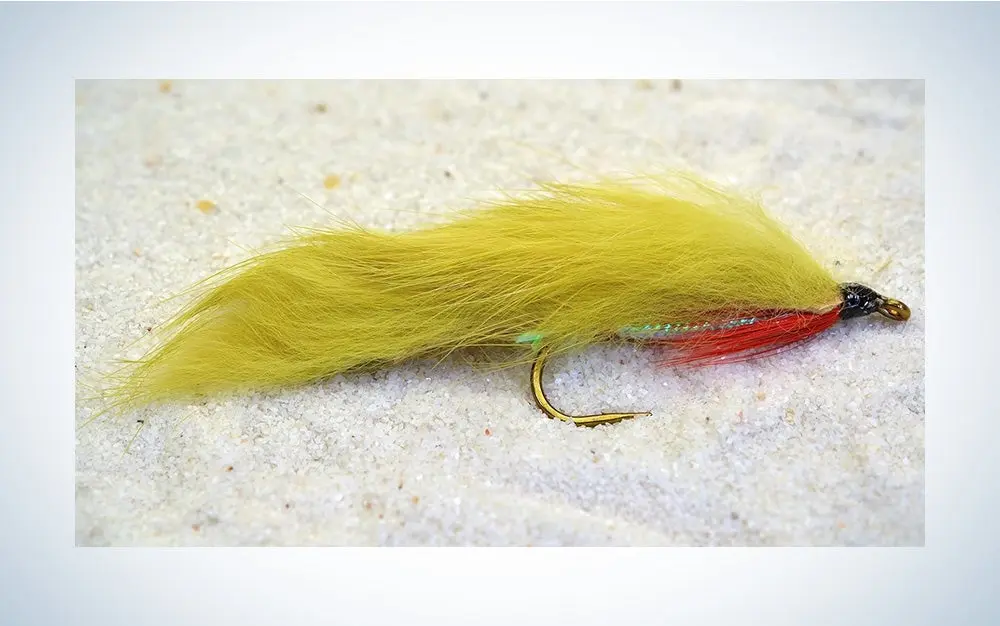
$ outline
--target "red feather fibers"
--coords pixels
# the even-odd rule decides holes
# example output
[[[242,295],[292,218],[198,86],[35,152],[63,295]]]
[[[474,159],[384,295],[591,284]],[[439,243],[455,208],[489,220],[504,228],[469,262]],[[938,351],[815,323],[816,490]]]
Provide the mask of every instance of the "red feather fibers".
[[[783,351],[814,338],[838,322],[840,306],[824,313],[797,312],[779,312],[768,315],[753,324],[728,329],[696,331],[670,338],[653,341],[654,345],[667,348],[670,354],[661,363],[671,366],[685,365],[690,366],[700,366],[743,361]]]

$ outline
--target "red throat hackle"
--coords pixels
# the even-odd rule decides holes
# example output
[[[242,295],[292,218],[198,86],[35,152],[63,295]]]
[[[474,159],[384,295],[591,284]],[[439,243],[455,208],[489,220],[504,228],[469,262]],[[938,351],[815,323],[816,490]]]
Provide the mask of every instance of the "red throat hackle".
[[[760,316],[755,323],[728,329],[691,332],[676,337],[657,340],[652,345],[665,349],[665,356],[659,362],[667,366],[703,366],[739,362],[780,352],[813,339],[836,324],[839,318],[841,307],[837,306],[824,313],[802,312],[779,312]]]

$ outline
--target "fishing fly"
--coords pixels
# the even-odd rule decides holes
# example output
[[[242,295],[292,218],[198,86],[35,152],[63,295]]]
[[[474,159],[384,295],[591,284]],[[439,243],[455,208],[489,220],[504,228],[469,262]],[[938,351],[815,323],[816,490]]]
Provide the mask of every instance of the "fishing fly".
[[[896,322],[910,319],[907,305],[859,283],[838,281],[755,200],[690,174],[657,176],[602,179],[592,183],[545,183],[533,192],[506,195],[442,222],[400,233],[375,230],[353,224],[302,233],[217,274],[196,286],[197,296],[164,326],[165,339],[143,359],[127,363],[109,395],[114,407],[131,408],[157,402],[310,383],[342,373],[387,367],[420,357],[443,358],[462,349],[501,350],[505,364],[530,366],[530,388],[536,404],[547,416],[587,427],[651,414],[631,411],[568,416],[548,402],[542,383],[544,367],[554,355],[601,342],[629,342],[661,351],[663,365],[696,366],[735,362],[780,352],[814,338],[840,321],[876,313]]]

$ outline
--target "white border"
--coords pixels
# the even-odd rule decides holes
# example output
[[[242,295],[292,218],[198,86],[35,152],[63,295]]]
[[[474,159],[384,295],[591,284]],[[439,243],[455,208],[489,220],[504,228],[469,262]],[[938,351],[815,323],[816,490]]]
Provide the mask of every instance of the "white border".
[[[1000,52],[1000,6],[989,4],[560,3],[375,4],[10,4],[0,7],[2,82],[2,189],[3,356],[2,519],[0,610],[6,623],[194,624],[408,623],[679,623],[839,623],[850,624],[997,623],[996,533],[995,485],[1000,404],[987,386],[995,380],[997,257],[999,83],[994,77]],[[73,548],[73,79],[108,77],[234,78],[243,77],[670,77],[927,78],[927,234],[929,314],[927,349],[927,548],[890,550],[616,550],[106,550]]]

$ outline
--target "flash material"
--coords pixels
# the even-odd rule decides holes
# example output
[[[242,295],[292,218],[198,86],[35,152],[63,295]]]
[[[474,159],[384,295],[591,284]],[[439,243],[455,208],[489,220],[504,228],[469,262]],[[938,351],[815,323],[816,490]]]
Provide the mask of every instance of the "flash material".
[[[570,417],[547,401],[542,385],[543,368],[552,355],[600,342],[634,342],[662,351],[664,365],[705,365],[743,360],[777,352],[813,338],[839,321],[875,313],[903,322],[911,315],[906,305],[856,283],[840,283],[766,213],[759,202],[693,176],[674,174],[665,176],[607,179],[585,184],[548,183],[525,195],[513,195],[458,214],[450,221],[396,234],[352,225],[303,233],[216,275],[196,287],[194,300],[164,327],[164,340],[149,354],[117,374],[109,399],[119,409],[232,392],[306,384],[340,373],[388,367],[415,358],[442,358],[464,349],[501,349],[505,363],[531,365],[531,387],[536,403],[548,416],[582,425],[606,423],[650,413],[637,411]]]

